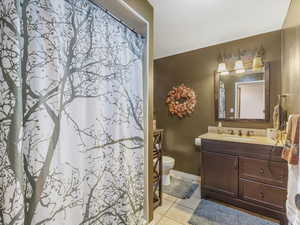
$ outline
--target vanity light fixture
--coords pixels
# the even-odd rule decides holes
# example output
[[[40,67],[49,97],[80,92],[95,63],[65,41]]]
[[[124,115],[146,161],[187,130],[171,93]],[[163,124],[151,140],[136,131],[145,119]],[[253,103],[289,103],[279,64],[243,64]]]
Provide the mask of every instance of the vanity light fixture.
[[[222,75],[228,75],[229,73],[226,67],[226,66],[225,62],[221,62],[223,63],[219,63],[218,68],[218,72]]]
[[[242,60],[241,57],[240,50],[239,53],[239,57],[237,61],[236,60],[234,69],[236,73],[244,73],[245,71],[244,65]]]
[[[263,62],[262,57],[255,57],[253,60],[253,69],[254,71],[258,71],[262,69],[264,65]]]
[[[224,58],[225,57],[221,55],[221,54],[220,52],[219,58],[218,62],[219,61],[217,72],[221,74],[222,75],[228,75],[229,73],[227,69],[226,64]]]
[[[260,70],[262,69],[264,65],[263,61],[263,57],[265,52],[263,47],[261,46],[259,50],[257,52],[253,60],[253,70],[256,71]]]

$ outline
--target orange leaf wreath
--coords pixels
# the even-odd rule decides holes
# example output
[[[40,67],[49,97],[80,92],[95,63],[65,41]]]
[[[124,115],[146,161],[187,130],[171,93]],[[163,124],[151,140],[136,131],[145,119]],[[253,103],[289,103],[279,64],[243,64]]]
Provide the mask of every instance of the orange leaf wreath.
[[[182,84],[181,85],[177,87],[173,87],[172,90],[170,90],[166,99],[166,104],[168,104],[168,108],[171,115],[175,115],[179,117],[179,118],[183,118],[185,116],[189,115],[193,112],[196,105],[196,96],[194,90],[185,86],[186,85]]]

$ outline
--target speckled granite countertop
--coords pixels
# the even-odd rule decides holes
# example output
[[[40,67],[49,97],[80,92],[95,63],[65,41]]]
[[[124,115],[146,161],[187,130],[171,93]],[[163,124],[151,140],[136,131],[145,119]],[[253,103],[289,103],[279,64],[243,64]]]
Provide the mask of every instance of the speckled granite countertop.
[[[262,145],[277,146],[281,147],[284,145],[281,143],[277,143],[273,140],[265,136],[241,136],[225,134],[210,133],[206,133],[206,134],[201,135],[197,138],[204,139],[221,141],[236,142],[240,143],[257,144]]]

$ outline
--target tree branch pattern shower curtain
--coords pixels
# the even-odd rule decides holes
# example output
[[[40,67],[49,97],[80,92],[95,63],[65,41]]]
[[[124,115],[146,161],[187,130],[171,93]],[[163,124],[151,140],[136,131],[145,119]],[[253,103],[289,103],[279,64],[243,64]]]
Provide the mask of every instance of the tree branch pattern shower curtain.
[[[86,0],[0,0],[0,7],[0,174],[0,224],[7,225],[92,225],[143,224],[144,179],[143,80],[143,72],[142,61],[144,42],[143,38],[129,30],[100,8]]]

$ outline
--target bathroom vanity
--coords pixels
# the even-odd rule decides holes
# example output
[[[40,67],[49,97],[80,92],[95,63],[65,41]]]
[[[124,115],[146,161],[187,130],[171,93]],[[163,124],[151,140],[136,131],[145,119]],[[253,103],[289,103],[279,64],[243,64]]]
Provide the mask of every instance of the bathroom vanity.
[[[285,213],[285,204],[287,196],[287,182],[288,172],[287,163],[281,159],[282,146],[274,146],[274,143],[265,137],[249,138],[242,138],[235,136],[216,134],[206,134],[201,137],[201,158],[202,162],[201,175],[201,194],[202,198],[210,198],[222,201],[253,212],[280,220],[282,225],[287,225]]]

